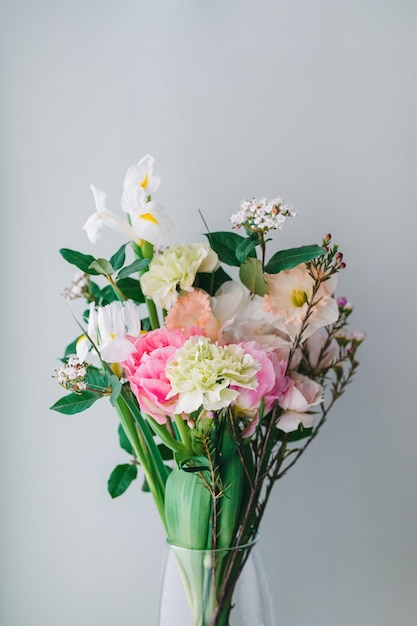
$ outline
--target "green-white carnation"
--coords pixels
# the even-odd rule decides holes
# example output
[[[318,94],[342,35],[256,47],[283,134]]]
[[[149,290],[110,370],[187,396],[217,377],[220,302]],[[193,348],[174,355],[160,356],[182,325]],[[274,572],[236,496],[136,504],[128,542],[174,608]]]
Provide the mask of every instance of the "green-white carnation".
[[[255,390],[258,384],[256,375],[260,367],[259,363],[239,345],[233,344],[222,346],[212,342],[209,338],[200,336],[192,336],[177,351],[173,359],[167,364],[166,373],[167,377],[170,381],[172,389],[169,396],[179,395],[175,412],[179,414],[183,412],[189,414],[201,407],[209,411],[218,411],[230,405],[239,395],[239,391],[230,387],[242,387]]]
[[[142,290],[145,296],[153,300],[157,306],[168,310],[177,299],[177,287],[186,291],[191,291],[197,272],[210,272],[214,270],[218,262],[217,254],[213,251],[207,243],[196,243],[192,244],[175,245],[154,256],[149,266],[149,271],[145,272],[140,279]]]

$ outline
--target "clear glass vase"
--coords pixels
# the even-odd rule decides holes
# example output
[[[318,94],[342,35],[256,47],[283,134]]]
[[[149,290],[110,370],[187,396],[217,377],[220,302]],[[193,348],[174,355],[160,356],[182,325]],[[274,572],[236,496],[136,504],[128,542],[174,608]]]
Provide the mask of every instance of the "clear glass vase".
[[[159,621],[159,626],[275,626],[272,602],[260,552],[256,540],[249,544],[238,548],[214,550],[192,550],[168,545],[162,588]]]

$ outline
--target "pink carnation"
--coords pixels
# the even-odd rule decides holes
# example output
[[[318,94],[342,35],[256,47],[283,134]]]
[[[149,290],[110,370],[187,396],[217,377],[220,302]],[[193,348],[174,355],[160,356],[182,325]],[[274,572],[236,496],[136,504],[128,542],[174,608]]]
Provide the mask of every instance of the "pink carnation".
[[[133,392],[138,400],[140,408],[143,412],[153,417],[161,425],[167,421],[167,415],[173,416],[178,396],[167,397],[172,387],[166,376],[166,364],[174,355],[178,348],[182,347],[186,338],[182,330],[168,330],[163,328],[146,333],[137,338],[129,338],[137,349],[121,364],[125,370],[125,375],[131,386]]]
[[[254,415],[249,427],[244,432],[245,437],[252,435],[259,420],[258,410],[263,399],[265,403],[265,414],[271,411],[276,400],[280,400],[290,385],[290,379],[285,375],[286,367],[286,361],[279,360],[278,356],[273,352],[267,352],[255,341],[240,344],[246,352],[252,356],[259,363],[261,367],[257,374],[258,385],[256,389],[238,388],[240,394],[236,402],[237,408]]]

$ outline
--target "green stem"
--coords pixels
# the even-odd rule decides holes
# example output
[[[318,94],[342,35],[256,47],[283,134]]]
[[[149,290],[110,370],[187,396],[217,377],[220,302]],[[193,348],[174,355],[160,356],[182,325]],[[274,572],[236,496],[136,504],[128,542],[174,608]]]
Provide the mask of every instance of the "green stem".
[[[166,528],[164,502],[164,481],[160,474],[157,467],[157,459],[151,454],[147,443],[145,434],[137,428],[135,419],[122,392],[117,399],[116,404],[122,426],[139,460],[145,474],[146,479],[158,509],[160,516]]]
[[[183,452],[185,451],[183,443],[180,442],[171,435],[165,426],[160,424],[153,418],[149,415],[146,415],[146,418],[152,429],[155,433],[168,448],[175,452]]]
[[[192,454],[192,447],[191,440],[189,432],[188,427],[183,419],[181,415],[175,414],[174,416],[175,422],[179,432],[182,441],[186,449]]]

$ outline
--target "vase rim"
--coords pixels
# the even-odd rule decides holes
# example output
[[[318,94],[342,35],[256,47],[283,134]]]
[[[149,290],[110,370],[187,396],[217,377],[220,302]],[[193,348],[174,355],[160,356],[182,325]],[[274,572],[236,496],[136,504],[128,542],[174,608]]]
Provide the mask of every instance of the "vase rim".
[[[182,551],[186,552],[205,553],[216,553],[232,551],[237,550],[242,550],[249,549],[255,546],[259,539],[259,533],[256,533],[252,539],[244,544],[229,547],[225,548],[218,548],[214,549],[206,548],[198,549],[192,548],[188,548],[171,543],[167,538],[166,542],[169,548],[171,548],[175,551],[181,552]]]

